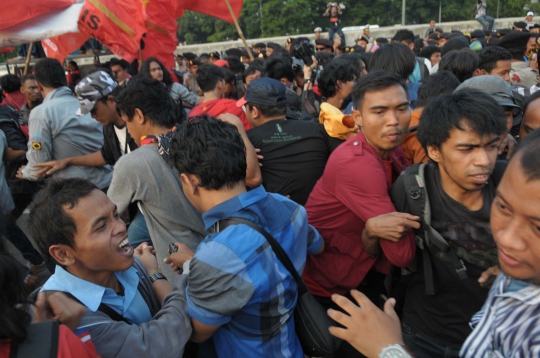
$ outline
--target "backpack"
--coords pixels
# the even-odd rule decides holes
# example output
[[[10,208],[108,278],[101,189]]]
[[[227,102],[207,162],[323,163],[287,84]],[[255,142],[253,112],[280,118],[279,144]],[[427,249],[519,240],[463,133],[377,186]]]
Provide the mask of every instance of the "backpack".
[[[29,325],[27,331],[28,339],[19,344],[11,343],[10,358],[23,358],[27,357],[38,358],[56,358],[58,353],[59,333],[59,321],[44,321],[46,322],[36,323]]]
[[[431,225],[431,204],[425,182],[425,171],[428,165],[424,163],[418,163],[406,168],[404,175],[404,182],[408,205],[410,214],[421,217],[421,225],[420,229],[416,231],[415,241],[418,248],[423,251],[422,258],[424,271],[426,290],[426,294],[431,295],[435,295],[434,285],[433,270],[431,261],[432,257],[436,259],[450,263],[453,266],[456,276],[461,280],[468,278],[464,261],[479,267],[488,268],[498,263],[498,256],[496,247],[488,251],[476,250],[470,250],[460,247],[455,251],[451,248],[446,240]],[[493,173],[491,179],[497,184],[500,179],[493,176]],[[414,263],[410,268],[411,271],[415,271]]]
[[[15,149],[26,149],[28,141],[25,136],[20,127],[20,123],[24,123],[21,113],[11,106],[3,105],[5,106],[0,106],[0,130],[4,132],[8,143],[8,147]],[[6,170],[6,180],[8,183],[17,182],[16,175],[20,166],[26,164],[26,158],[21,158],[20,160],[5,162]]]

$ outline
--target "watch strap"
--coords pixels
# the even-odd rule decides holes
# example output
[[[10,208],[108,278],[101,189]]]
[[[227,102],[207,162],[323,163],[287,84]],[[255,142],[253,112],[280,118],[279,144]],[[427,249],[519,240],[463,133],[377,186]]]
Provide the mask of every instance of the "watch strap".
[[[157,272],[159,273],[156,273],[151,276],[150,277],[150,281],[153,283],[158,280],[162,279],[167,280],[165,276],[161,273]]]

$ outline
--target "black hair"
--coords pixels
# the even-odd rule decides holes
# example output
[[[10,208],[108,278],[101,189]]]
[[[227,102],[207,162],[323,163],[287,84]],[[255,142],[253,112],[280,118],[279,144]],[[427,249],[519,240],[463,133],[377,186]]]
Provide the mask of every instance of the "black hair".
[[[264,59],[255,59],[249,66],[248,68],[243,71],[242,75],[242,79],[243,83],[245,83],[247,77],[257,72],[258,70],[261,74],[264,72],[266,64],[266,60]]]
[[[116,66],[121,66],[123,70],[127,70],[129,65],[129,64],[127,61],[116,58],[112,58],[110,61],[109,67]]]
[[[393,39],[393,41],[401,42],[405,42],[408,44],[410,44],[414,42],[414,33],[411,31],[407,29],[402,29],[397,31]]]
[[[540,157],[539,153],[540,143],[540,129],[536,129],[528,134],[525,138],[521,139],[521,140],[516,150],[513,155],[513,157],[520,155],[520,163],[526,177],[527,182],[540,179]]]
[[[456,129],[463,130],[465,125],[480,136],[489,135],[495,135],[499,136],[506,132],[506,118],[501,106],[489,95],[481,91],[473,89],[464,89],[451,94],[446,95],[444,94],[430,100],[422,113],[417,134],[417,138],[427,153],[427,147],[432,146],[438,148],[449,138],[452,130]]]
[[[4,91],[5,92],[9,94],[20,90],[21,84],[21,82],[18,76],[11,74],[7,74],[0,79],[0,85]]]
[[[335,96],[337,91],[338,80],[344,83],[359,78],[359,69],[355,65],[355,63],[347,59],[336,58],[325,66],[318,80],[319,88],[323,96],[327,98]]]
[[[285,78],[290,81],[294,81],[295,77],[294,72],[292,68],[292,64],[286,59],[282,57],[272,57],[267,60],[266,67],[262,77],[267,77],[275,79],[279,81],[281,78]]]
[[[451,94],[460,84],[459,80],[451,72],[442,70],[430,76],[423,80],[421,85],[418,91],[418,97],[416,103],[416,108],[421,108],[426,106],[431,99],[439,95],[444,94]]]
[[[31,74],[27,74],[27,75],[22,76],[20,80],[20,86],[24,85],[24,83],[28,80],[34,80],[35,82],[35,76]]]
[[[473,51],[468,48],[463,48],[463,49],[451,51],[443,56],[441,61],[439,64],[439,70],[446,70],[451,72],[457,77],[460,82],[463,82],[468,79],[473,77],[475,71],[478,67],[479,61],[479,56]]]
[[[419,56],[427,59],[430,60],[432,55],[435,53],[440,53],[441,51],[439,47],[437,46],[432,45],[422,48],[422,50],[420,52]]]
[[[523,110],[522,111],[523,115],[525,115],[527,108],[531,103],[539,98],[540,98],[540,91],[536,91],[538,92],[535,92],[531,95],[525,99],[523,106]]]
[[[198,67],[196,75],[196,79],[198,84],[200,88],[203,93],[210,92],[214,90],[220,81],[224,80],[224,75],[220,68],[213,64],[205,64]]]
[[[505,49],[501,47],[495,46],[491,46],[483,49],[479,54],[479,61],[478,68],[484,70],[489,73],[497,66],[497,62],[501,60],[511,60],[513,57],[511,53]]]
[[[284,105],[280,107],[272,106],[268,106],[256,104],[247,103],[246,105],[250,107],[254,107],[258,108],[262,115],[267,118],[274,118],[280,116],[285,116],[287,111],[287,105]]]
[[[63,86],[67,86],[67,80],[64,69],[60,62],[58,60],[50,58],[46,58],[38,60],[34,67],[34,74],[36,81],[44,87],[51,88],[55,89]]]
[[[79,70],[78,64],[74,61],[72,60],[68,62],[68,64],[73,66],[76,69],[74,70]]]
[[[354,86],[351,93],[354,104],[357,109],[361,109],[363,100],[366,93],[380,91],[395,86],[401,86],[407,95],[408,91],[407,84],[401,76],[391,72],[382,70],[376,70],[370,72],[358,80]]]
[[[145,118],[156,125],[170,128],[174,126],[176,122],[178,108],[171,97],[167,88],[163,83],[151,78],[149,75],[141,74],[130,79],[126,86],[120,93],[116,99],[117,108],[131,120],[135,113],[135,108],[141,110]]]
[[[373,55],[373,53],[371,52],[366,52],[362,54],[361,53],[360,57],[364,63],[366,71],[369,72],[370,70],[369,64],[370,64],[371,59]]]
[[[140,71],[141,74],[146,74],[150,76],[150,65],[152,62],[156,62],[161,68],[163,73],[163,78],[162,82],[169,88],[172,86],[173,82],[172,77],[168,70],[167,69],[161,61],[154,57],[150,57],[144,61],[141,66]]]
[[[420,53],[425,46],[424,45],[424,40],[420,38],[415,38],[414,43],[414,52],[416,56],[420,56]]]
[[[191,174],[197,176],[200,180],[200,186],[208,190],[219,190],[226,187],[232,189],[240,182],[245,181],[247,165],[246,150],[243,140],[235,126],[207,115],[192,118],[179,126],[171,141],[170,150],[170,160],[179,173]]]
[[[239,59],[234,57],[229,57],[231,58],[227,58],[227,62],[229,63],[229,67],[231,71],[235,74],[239,74],[243,72],[245,70],[245,66],[244,65]]]
[[[236,78],[235,74],[229,69],[227,67],[223,66],[224,67],[220,67],[220,69],[223,75],[225,82],[231,84],[235,84]]]
[[[52,245],[63,244],[75,249],[74,236],[77,230],[76,224],[71,216],[65,212],[65,208],[70,209],[74,208],[80,199],[87,196],[94,190],[99,190],[93,183],[85,179],[75,178],[67,179],[55,179],[49,180],[46,186],[36,194],[30,207],[30,213],[28,219],[28,229],[37,246],[43,255],[50,258],[49,249]]]
[[[373,55],[368,66],[370,71],[377,70],[384,70],[398,74],[406,81],[413,72],[416,65],[416,58],[408,46],[399,42],[392,42],[391,44],[385,45],[378,49]]]
[[[363,53],[360,53],[354,52],[352,53],[344,54],[338,57],[336,60],[343,61],[349,61],[354,64],[358,71],[358,77],[363,70],[367,68],[362,58]]]
[[[323,66],[323,67],[328,63],[334,59],[335,55],[332,53],[323,52],[319,52],[316,54],[318,61],[318,65]]]

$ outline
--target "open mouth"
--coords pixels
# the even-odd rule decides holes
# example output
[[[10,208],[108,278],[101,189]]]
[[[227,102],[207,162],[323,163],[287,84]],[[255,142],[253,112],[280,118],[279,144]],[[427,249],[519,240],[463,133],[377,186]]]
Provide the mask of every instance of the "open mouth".
[[[472,175],[470,176],[476,184],[477,183],[483,184],[487,182],[489,178],[489,174],[487,173],[483,173],[481,174]]]
[[[117,252],[118,252],[123,255],[129,255],[133,253],[133,249],[131,245],[130,245],[127,236],[125,239],[121,241],[117,248]]]

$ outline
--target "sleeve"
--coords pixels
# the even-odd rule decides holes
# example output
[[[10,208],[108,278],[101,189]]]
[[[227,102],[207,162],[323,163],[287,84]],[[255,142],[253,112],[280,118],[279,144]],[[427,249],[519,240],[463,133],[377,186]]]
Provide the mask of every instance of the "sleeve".
[[[174,90],[174,92],[178,94],[179,98],[184,102],[192,106],[196,106],[197,105],[199,100],[199,96],[191,92],[185,87],[182,85],[178,83],[174,83],[173,86],[174,87],[170,90]]]
[[[187,282],[187,275],[177,275],[174,280],[172,292],[164,298],[162,309],[149,322],[138,325],[130,325],[124,322],[112,321],[106,317],[98,323],[85,321],[89,313],[81,320],[81,325],[86,324],[99,354],[104,357],[128,358],[148,356],[150,351],[153,357],[169,357],[173,356],[182,357],[184,348],[192,333],[191,322],[186,309],[185,287]],[[95,316],[97,313],[89,312]]]
[[[120,159],[115,166],[113,176],[107,194],[109,198],[117,207],[118,212],[122,214],[127,210],[129,205],[135,200],[135,194],[139,185],[139,176],[131,172],[129,161],[123,160],[132,158],[125,157]]]
[[[191,317],[204,324],[214,326],[220,326],[229,322],[232,316],[249,302],[254,292],[254,286],[248,274],[246,263],[232,250],[221,242],[211,241],[200,246],[190,264],[189,279],[189,285],[186,290],[189,313]],[[246,236],[246,229],[231,227],[226,230],[232,232],[228,235],[241,236]]]
[[[109,135],[109,131],[106,126],[103,129],[103,139],[104,139],[103,143],[104,143],[101,149],[101,153],[103,158],[108,165],[114,166],[116,162],[114,155],[114,150],[113,145],[116,145],[113,140],[110,139]]]
[[[383,168],[377,162],[370,160],[365,160],[364,165],[356,166],[354,170],[349,166],[341,166],[338,175],[339,181],[335,189],[335,193],[337,198],[365,223],[370,219],[381,215],[391,213],[396,211],[388,193],[386,178]],[[399,241],[395,242],[383,239],[379,240],[380,246],[384,254],[391,264],[400,267],[407,267],[415,254],[415,247],[414,236],[411,232]]]
[[[314,254],[320,250],[322,246],[323,242],[323,241],[322,237],[314,227],[310,225],[308,225],[308,254]]]
[[[46,118],[42,116],[32,116],[29,126],[30,139],[28,143],[27,159],[28,163],[23,171],[23,175],[25,179],[36,181],[37,179],[36,174],[42,168],[33,167],[34,164],[52,160],[52,135]]]
[[[90,333],[85,329],[77,332],[77,334],[73,333],[66,325],[59,325],[59,337],[57,358],[98,358],[99,356],[91,339]]]

